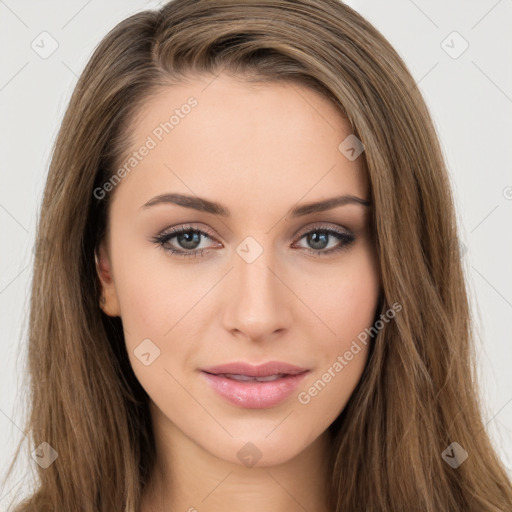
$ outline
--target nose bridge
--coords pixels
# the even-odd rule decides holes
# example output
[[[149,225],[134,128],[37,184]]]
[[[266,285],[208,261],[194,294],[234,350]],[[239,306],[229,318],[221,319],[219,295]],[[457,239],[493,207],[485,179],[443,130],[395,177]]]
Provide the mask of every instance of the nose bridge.
[[[279,272],[276,268],[276,259],[273,251],[269,244],[259,242],[253,237],[248,237],[239,244],[234,255],[234,268],[231,274],[231,283],[228,300],[226,302],[226,328],[235,329],[244,333],[251,338],[260,338],[286,326],[291,314],[285,310],[286,304],[290,304],[282,294],[290,293],[278,278]]]

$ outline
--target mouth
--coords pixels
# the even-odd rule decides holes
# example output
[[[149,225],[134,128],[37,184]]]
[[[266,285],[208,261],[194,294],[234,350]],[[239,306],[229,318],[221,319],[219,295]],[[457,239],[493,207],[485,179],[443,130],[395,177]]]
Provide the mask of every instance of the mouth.
[[[258,365],[254,365],[250,363],[239,361],[210,367],[201,369],[205,372],[216,375],[222,374],[228,376],[235,376],[259,378],[266,377],[278,377],[288,375],[296,375],[308,370],[307,368],[279,361],[272,361]]]
[[[263,382],[271,382],[281,378],[289,376],[291,374],[281,374],[271,375],[263,377],[255,377],[246,375],[236,374],[213,374],[208,372],[204,372],[209,374],[234,380],[241,382],[248,382],[252,381]]]
[[[311,370],[281,362],[272,362],[257,366],[239,362],[205,369],[200,371],[215,392],[233,405],[244,408],[259,409],[274,407],[278,405],[290,396],[304,378]]]

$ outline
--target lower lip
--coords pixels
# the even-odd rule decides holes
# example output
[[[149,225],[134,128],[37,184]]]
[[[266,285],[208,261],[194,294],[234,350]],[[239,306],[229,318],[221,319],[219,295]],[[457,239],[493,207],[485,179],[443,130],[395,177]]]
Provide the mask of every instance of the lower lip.
[[[236,406],[244,408],[258,409],[269,408],[277,405],[291,395],[300,383],[309,372],[308,371],[295,375],[289,375],[269,382],[247,381],[239,381],[225,377],[202,372],[214,390],[220,395]]]

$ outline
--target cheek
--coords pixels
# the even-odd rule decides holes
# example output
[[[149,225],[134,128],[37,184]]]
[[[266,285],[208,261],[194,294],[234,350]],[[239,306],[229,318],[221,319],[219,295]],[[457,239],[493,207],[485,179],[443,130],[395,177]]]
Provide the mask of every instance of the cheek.
[[[325,294],[319,294],[318,290],[309,296],[311,303],[315,303],[323,321],[329,330],[323,328],[324,336],[316,336],[315,343],[316,367],[313,375],[301,388],[297,396],[298,405],[311,417],[322,418],[321,425],[316,426],[321,429],[327,428],[341,412],[350,398],[360,379],[368,358],[369,347],[372,340],[369,333],[375,319],[380,284],[374,261],[370,252],[364,252],[352,260],[331,277],[330,285]]]
[[[319,316],[327,328],[321,330],[326,335],[316,336],[315,341],[317,364],[314,373],[301,389],[297,397],[298,403],[313,416],[323,419],[325,429],[342,411],[358,383],[367,361],[370,344],[373,340],[368,333],[374,323],[380,287],[380,282],[374,252],[365,248],[344,259],[344,265],[340,265],[335,272],[330,268],[331,277],[316,275],[317,282],[325,286],[309,287],[309,304],[314,304]]]
[[[215,283],[219,276],[214,276],[198,279],[192,265],[187,265],[176,263],[160,249],[148,246],[148,241],[142,248],[140,240],[130,240],[126,234],[123,245],[114,256],[113,262],[115,270],[116,290],[120,308],[127,350],[135,375],[151,397],[159,397],[162,393],[173,397],[178,401],[187,399],[171,376],[180,377],[184,365],[193,360],[191,356],[197,348],[204,328],[200,321],[201,307],[201,298],[206,295]]]
[[[341,261],[339,265],[320,268],[313,273],[309,270],[307,279],[301,285],[305,296],[305,300],[315,314],[323,323],[322,331],[324,335],[317,337],[317,347],[321,347],[319,352],[328,358],[323,363],[327,363],[335,355],[345,352],[356,338],[368,328],[372,326],[375,318],[380,288],[380,283],[375,256],[371,250],[363,245]]]
[[[172,330],[191,310],[208,288],[204,281],[194,279],[195,274],[166,255],[162,249],[150,246],[148,241],[133,240],[132,244],[127,243],[120,249],[114,262],[115,270],[116,290],[124,326],[132,338],[132,342],[141,337],[164,339],[172,334]]]

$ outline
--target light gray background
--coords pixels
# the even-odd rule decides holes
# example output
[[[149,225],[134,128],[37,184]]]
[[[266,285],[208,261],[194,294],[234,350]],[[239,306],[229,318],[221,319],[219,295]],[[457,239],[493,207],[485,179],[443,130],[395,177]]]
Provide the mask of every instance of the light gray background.
[[[512,232],[511,225],[512,201],[512,65],[512,0],[433,1],[419,0],[353,0],[347,2],[377,27],[390,41],[406,62],[422,90],[436,124],[450,172],[456,200],[464,254],[463,261],[480,338],[477,347],[485,420],[493,442],[512,476],[512,268]],[[64,111],[77,78],[98,42],[114,25],[132,13],[159,5],[157,1],[105,1],[93,0],[29,1],[0,0],[0,121],[1,125],[0,152],[1,169],[0,206],[0,299],[2,319],[0,335],[0,478],[4,475],[17,441],[22,437],[21,380],[17,365],[24,360],[28,306],[35,225],[52,147]],[[47,50],[51,48],[49,36],[39,36],[45,30],[58,42],[58,49],[45,60],[31,48],[32,41]],[[12,491],[10,486],[0,490],[0,510],[5,510]],[[22,478],[33,461],[29,459],[17,478]]]

